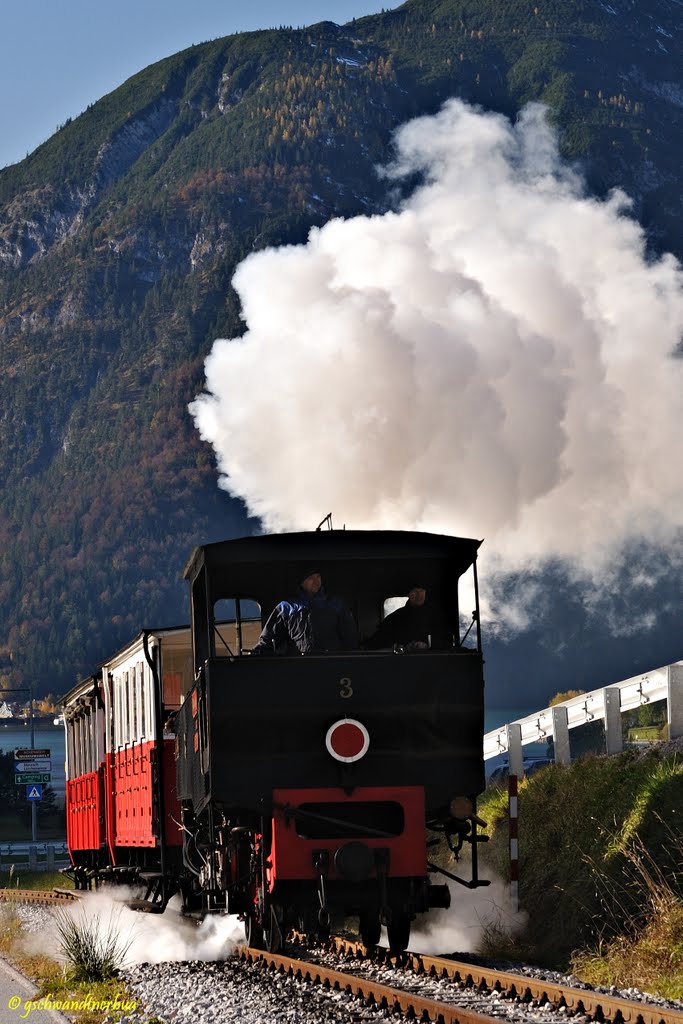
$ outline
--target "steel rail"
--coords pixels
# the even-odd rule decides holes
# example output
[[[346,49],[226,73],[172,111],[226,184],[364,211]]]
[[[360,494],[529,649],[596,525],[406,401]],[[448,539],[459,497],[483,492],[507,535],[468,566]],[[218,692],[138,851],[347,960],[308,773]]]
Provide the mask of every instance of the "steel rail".
[[[418,1020],[428,1020],[446,1024],[500,1024],[500,1017],[490,1017],[474,1011],[418,995],[409,991],[390,987],[355,975],[334,970],[313,962],[297,960],[290,957],[242,946],[237,948],[235,955],[244,963],[264,962],[271,970],[304,981],[321,984],[325,988],[345,992],[367,1003],[396,1012],[400,1012]]]
[[[52,905],[79,900],[82,894],[78,892],[64,889],[44,890],[26,890],[10,888],[0,888],[0,902],[11,902],[34,903],[46,905]]]
[[[409,952],[395,958],[400,965],[411,969],[418,975],[450,979],[481,991],[496,991],[507,997],[564,1007],[571,1012],[584,1014],[599,1022],[608,1020],[618,1024],[683,1024],[683,1011],[632,1000],[587,988],[575,988],[522,974],[479,966],[442,957]],[[368,955],[363,944],[333,935],[328,942],[337,952],[352,956]],[[392,960],[388,950],[378,947],[379,957]]]

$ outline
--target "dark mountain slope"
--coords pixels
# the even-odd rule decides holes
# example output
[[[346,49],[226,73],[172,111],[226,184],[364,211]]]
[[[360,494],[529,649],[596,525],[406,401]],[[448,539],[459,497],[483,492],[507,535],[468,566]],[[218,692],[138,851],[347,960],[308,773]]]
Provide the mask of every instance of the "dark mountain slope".
[[[0,475],[0,614],[2,618],[0,677],[14,684],[31,677],[41,690],[61,689],[144,623],[166,623],[186,617],[180,570],[193,544],[246,528],[242,508],[217,490],[211,453],[198,440],[185,407],[201,386],[203,361],[215,336],[239,334],[243,327],[230,281],[236,264],[255,248],[304,240],[310,227],[332,217],[385,210],[391,199],[374,166],[390,157],[390,132],[407,117],[436,110],[452,94],[511,115],[530,98],[551,105],[566,154],[580,161],[597,192],[619,184],[633,197],[654,246],[683,251],[680,171],[683,106],[681,27],[683,6],[674,0],[631,3],[411,0],[401,8],[339,27],[326,22],[305,30],[246,33],[194,47],[143,71],[62,128],[23,162],[0,172]]]

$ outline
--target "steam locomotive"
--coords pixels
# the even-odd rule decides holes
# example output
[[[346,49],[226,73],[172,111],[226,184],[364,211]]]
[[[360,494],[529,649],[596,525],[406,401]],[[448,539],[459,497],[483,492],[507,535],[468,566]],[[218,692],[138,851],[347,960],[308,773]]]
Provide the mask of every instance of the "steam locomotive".
[[[425,533],[321,530],[313,532],[244,537],[195,548],[184,572],[190,588],[191,626],[145,630],[63,698],[66,738],[66,812],[70,870],[79,889],[114,880],[139,886],[138,909],[161,913],[172,895],[180,893],[184,914],[199,916],[227,912],[242,916],[249,945],[277,950],[291,927],[324,934],[335,917],[358,915],[361,938],[368,947],[377,944],[384,923],[392,950],[406,949],[414,916],[450,903],[449,887],[434,878],[439,870],[470,888],[487,883],[478,877],[478,824],[475,799],[485,786],[483,756],[484,690],[476,564],[479,541]],[[450,625],[447,641],[427,646],[350,650],[254,657],[250,654],[269,615],[300,577],[302,565],[317,565],[330,592],[339,596],[354,617],[361,639],[373,637],[393,604],[419,579]],[[429,847],[444,835],[454,853],[471,844],[470,878],[462,878],[429,862]],[[459,587],[467,579],[475,608],[470,621],[461,614]]]

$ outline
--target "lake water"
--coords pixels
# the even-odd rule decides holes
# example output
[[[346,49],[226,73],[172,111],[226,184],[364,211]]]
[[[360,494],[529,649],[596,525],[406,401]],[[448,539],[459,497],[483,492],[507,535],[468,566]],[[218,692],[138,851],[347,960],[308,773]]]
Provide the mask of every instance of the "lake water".
[[[54,790],[58,803],[63,803],[65,796],[65,734],[63,726],[56,727],[51,725],[47,727],[35,728],[34,737],[35,748],[49,748],[51,753],[52,771],[52,779],[50,784]],[[13,752],[16,747],[31,747],[30,728],[16,725],[3,725],[0,720],[0,752]],[[486,710],[485,719],[485,731],[490,731],[514,720],[527,716],[537,709],[533,708],[509,709],[491,708]],[[546,745],[536,744],[525,748],[525,754],[544,755]],[[502,758],[496,758],[487,762],[487,775],[501,762]]]

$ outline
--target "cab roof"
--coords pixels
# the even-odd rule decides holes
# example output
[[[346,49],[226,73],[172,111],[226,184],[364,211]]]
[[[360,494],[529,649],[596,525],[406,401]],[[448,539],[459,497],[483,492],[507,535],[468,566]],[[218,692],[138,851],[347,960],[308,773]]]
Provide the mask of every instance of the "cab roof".
[[[317,531],[250,536],[196,547],[185,569],[184,576],[193,584],[202,574],[211,600],[239,594],[256,598],[263,607],[271,606],[299,582],[303,570],[314,567],[321,571],[325,584],[338,592],[349,595],[358,590],[359,580],[367,593],[404,593],[418,581],[441,590],[447,577],[454,582],[475,562],[481,540],[420,532],[396,531],[321,530]]]

